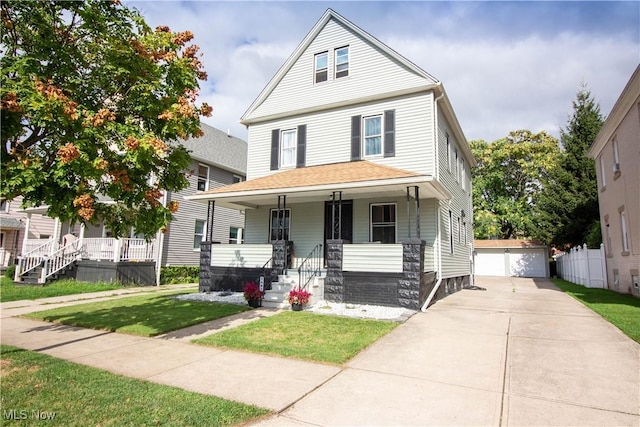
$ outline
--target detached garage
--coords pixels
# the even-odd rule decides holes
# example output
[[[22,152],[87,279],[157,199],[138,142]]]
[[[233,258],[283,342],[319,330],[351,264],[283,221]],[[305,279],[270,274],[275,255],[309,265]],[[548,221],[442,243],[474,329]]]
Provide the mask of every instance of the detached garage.
[[[476,276],[539,277],[549,278],[549,258],[547,246],[538,242],[526,240],[474,240],[474,271]]]

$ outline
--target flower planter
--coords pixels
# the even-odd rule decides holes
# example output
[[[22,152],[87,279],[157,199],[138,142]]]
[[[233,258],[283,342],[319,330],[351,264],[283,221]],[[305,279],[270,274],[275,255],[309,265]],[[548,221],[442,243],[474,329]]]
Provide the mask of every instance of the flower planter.
[[[293,304],[291,305],[292,311],[302,311],[303,307],[303,305],[301,304]]]
[[[250,299],[246,301],[248,301],[248,305],[253,308],[257,308],[261,306],[261,300],[257,299]]]

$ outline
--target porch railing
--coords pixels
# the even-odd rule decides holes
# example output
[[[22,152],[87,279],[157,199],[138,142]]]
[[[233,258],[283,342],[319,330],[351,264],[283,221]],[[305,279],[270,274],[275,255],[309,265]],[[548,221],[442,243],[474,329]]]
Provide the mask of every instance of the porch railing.
[[[43,260],[43,257],[55,252],[59,244],[53,240],[47,240],[46,242],[34,247],[29,251],[23,253],[19,258],[14,277],[14,280],[19,281],[20,277],[40,266]]]
[[[323,254],[322,249],[322,244],[317,244],[301,264],[298,269],[298,284],[301,289],[306,289],[313,278],[320,275],[322,264],[322,258]]]
[[[79,245],[79,241],[75,241],[61,248],[49,256],[44,258],[44,261],[39,283],[46,283],[47,279],[65,268],[78,259],[79,251],[78,249]]]
[[[106,238],[84,238],[82,246],[82,257],[94,260],[111,260],[115,262],[122,261],[141,261],[154,259],[154,242],[148,242],[143,239],[129,238],[122,239]]]
[[[22,249],[22,256],[34,256],[47,255],[59,248],[59,244],[52,239],[28,239],[24,241]]]

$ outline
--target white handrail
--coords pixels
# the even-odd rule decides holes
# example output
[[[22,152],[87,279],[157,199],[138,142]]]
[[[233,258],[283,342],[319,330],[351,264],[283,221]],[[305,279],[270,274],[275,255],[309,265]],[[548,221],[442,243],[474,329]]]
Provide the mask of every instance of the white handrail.
[[[36,247],[20,256],[16,268],[14,280],[20,281],[20,277],[38,267],[42,262],[45,256],[53,252],[57,243],[53,240],[48,240],[41,245]]]
[[[39,283],[46,283],[47,278],[55,274],[74,262],[78,257],[79,252],[78,247],[79,241],[74,241],[55,252],[49,257],[45,259],[44,264],[39,281]]]

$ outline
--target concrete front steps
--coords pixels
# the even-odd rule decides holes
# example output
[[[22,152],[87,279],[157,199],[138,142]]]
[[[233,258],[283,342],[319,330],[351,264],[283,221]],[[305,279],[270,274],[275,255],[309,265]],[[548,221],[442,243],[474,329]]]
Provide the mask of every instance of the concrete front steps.
[[[278,276],[278,282],[271,282],[271,290],[265,291],[265,295],[262,302],[262,306],[268,308],[276,308],[285,309],[290,308],[290,304],[285,298],[285,297],[291,289],[298,286],[298,274],[292,275],[286,274]],[[308,305],[312,305],[321,300],[324,299],[324,276],[320,277],[315,277],[309,285],[307,290],[312,294]]]

